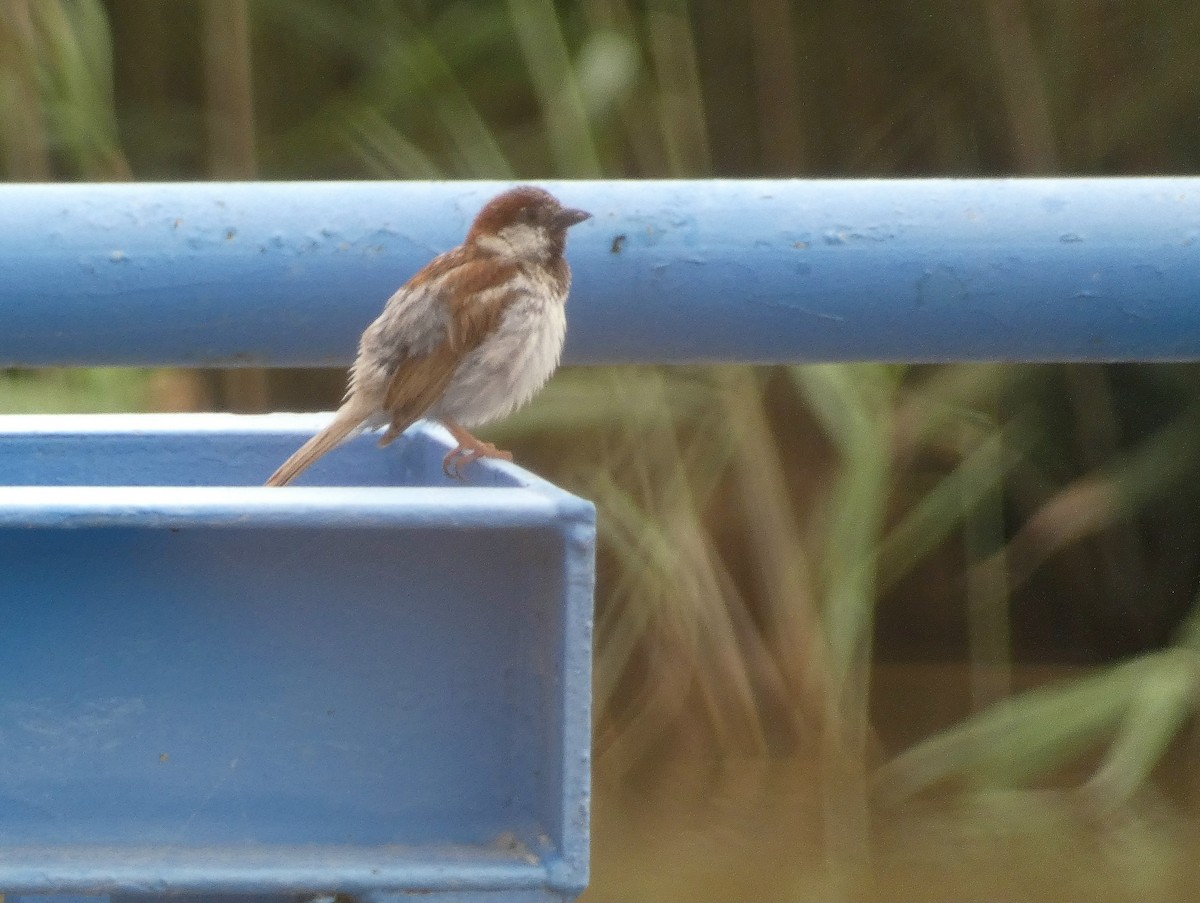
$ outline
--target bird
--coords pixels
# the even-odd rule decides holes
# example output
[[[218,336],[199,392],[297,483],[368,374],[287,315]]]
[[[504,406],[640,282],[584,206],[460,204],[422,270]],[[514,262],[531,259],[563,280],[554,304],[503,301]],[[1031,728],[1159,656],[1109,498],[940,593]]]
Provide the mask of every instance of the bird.
[[[285,486],[327,452],[359,432],[385,428],[378,445],[387,446],[420,418],[436,419],[448,429],[458,445],[442,459],[445,475],[461,479],[463,465],[485,457],[512,461],[512,454],[474,436],[467,430],[503,418],[529,401],[549,379],[559,363],[566,332],[565,306],[571,283],[571,271],[564,257],[567,229],[592,217],[587,211],[565,206],[543,188],[523,184],[505,191],[488,201],[475,217],[462,244],[434,258],[389,298],[379,316],[363,331],[343,401],[330,423],[288,458],[266,481],[267,486]]]

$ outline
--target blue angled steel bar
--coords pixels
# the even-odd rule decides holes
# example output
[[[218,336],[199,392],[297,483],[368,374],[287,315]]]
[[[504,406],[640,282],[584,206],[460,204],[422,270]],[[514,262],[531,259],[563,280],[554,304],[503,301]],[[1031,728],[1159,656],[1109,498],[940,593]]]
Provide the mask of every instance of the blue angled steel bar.
[[[568,252],[576,272],[567,351],[568,363],[856,360],[1172,360],[1200,358],[1200,178],[854,181],[670,181],[545,183],[566,202],[596,214],[572,232]],[[361,330],[393,290],[434,254],[459,242],[473,213],[501,184],[480,182],[384,183],[9,185],[0,187],[0,366],[137,364],[302,366],[348,364]]]

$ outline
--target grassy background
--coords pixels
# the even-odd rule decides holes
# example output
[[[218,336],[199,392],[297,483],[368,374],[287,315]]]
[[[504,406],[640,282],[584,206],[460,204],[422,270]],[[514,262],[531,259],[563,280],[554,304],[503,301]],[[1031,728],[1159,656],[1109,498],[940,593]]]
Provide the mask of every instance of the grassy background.
[[[1200,563],[1195,469],[1200,438],[1200,372],[1192,366],[862,366],[592,369],[566,370],[532,406],[489,432],[532,467],[598,503],[602,544],[597,607],[597,884],[592,897],[935,896],[947,888],[903,883],[904,848],[894,815],[937,797],[969,813],[931,829],[948,857],[970,847],[971,827],[1017,811],[1034,838],[1066,829],[1111,844],[1110,821],[1192,813],[1194,791],[1169,764],[1196,751],[1182,733],[1196,705],[1199,629],[1193,600]],[[1196,171],[1200,133],[1200,8],[1188,0],[1031,2],[706,0],[406,0],[203,0],[10,0],[0,23],[0,169],[7,180],[258,178],[487,178],[1183,173]],[[326,408],[337,404],[345,374],[319,371],[9,371],[0,382],[0,410],[29,411]],[[695,795],[673,824],[696,824],[698,805],[727,840],[776,831],[788,839],[754,876],[719,883],[706,874],[714,850],[693,843],[669,876],[651,866],[655,840],[641,831],[680,800],[644,807],[665,782]],[[1167,868],[1161,846],[1132,844],[1126,878]],[[739,783],[724,814],[710,811],[732,772]],[[794,801],[795,819],[771,822],[778,793]],[[1147,885],[1114,879],[1135,898]],[[1088,666],[1068,676],[1039,666]],[[1055,849],[1032,841],[1014,856]]]

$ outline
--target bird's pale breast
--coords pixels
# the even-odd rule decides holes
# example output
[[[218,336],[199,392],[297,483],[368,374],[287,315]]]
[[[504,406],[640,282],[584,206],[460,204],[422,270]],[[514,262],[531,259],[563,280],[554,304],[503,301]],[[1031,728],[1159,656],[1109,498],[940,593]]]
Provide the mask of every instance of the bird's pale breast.
[[[431,413],[435,416],[453,419],[466,427],[477,426],[503,417],[525,404],[544,385],[558,365],[565,337],[565,292],[548,282],[534,285],[510,304],[495,332],[479,346],[464,357],[442,398]]]

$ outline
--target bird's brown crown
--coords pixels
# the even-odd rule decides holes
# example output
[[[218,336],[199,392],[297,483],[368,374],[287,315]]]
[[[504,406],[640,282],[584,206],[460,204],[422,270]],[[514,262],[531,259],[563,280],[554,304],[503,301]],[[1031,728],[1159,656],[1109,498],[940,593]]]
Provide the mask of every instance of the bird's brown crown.
[[[572,216],[555,197],[543,189],[533,186],[519,186],[501,193],[487,203],[476,217],[468,235],[468,241],[483,235],[497,235],[504,228],[521,224],[561,232],[587,216],[581,211],[570,211],[580,215]]]
[[[520,186],[501,193],[487,203],[475,218],[468,236],[468,241],[482,234],[496,235],[505,227],[524,222],[533,225],[548,225],[554,214],[561,209],[561,205],[548,191],[532,186]]]

